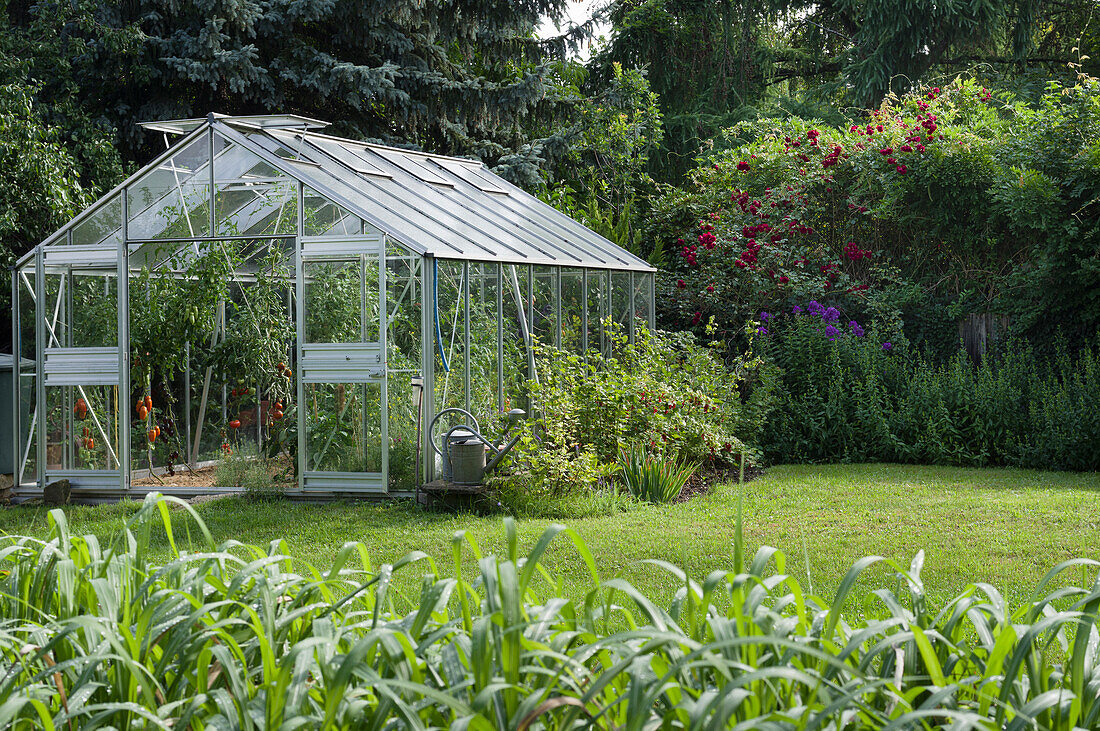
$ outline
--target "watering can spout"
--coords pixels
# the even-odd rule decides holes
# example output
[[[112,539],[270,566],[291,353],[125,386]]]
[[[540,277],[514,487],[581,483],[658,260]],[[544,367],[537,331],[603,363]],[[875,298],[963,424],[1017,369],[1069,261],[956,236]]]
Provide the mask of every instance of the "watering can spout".
[[[522,436],[522,432],[517,434],[502,448],[495,455],[486,465],[483,473],[487,474],[497,467],[499,463],[511,450],[518,442]]]
[[[507,455],[514,447],[522,436],[522,432],[519,432],[503,447],[499,449],[493,457],[485,466],[484,473],[487,474],[497,467],[505,455]],[[512,426],[526,418],[526,412],[520,409],[512,409],[507,413],[508,426],[505,431],[505,435],[511,430]]]

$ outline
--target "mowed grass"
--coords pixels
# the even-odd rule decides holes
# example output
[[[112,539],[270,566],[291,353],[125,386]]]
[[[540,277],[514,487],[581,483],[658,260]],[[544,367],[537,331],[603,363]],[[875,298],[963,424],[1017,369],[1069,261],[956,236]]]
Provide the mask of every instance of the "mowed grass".
[[[779,466],[744,486],[744,522],[747,555],[763,544],[778,547],[786,554],[786,570],[817,595],[830,599],[852,562],[865,555],[881,555],[907,565],[919,549],[926,552],[924,576],[929,596],[940,606],[975,581],[993,583],[1014,605],[1026,600],[1046,571],[1067,558],[1084,557],[1100,560],[1100,474],[873,464],[869,465]],[[452,535],[465,529],[485,553],[504,551],[501,516],[429,513],[405,503],[259,503],[233,497],[196,506],[217,541],[232,539],[259,546],[283,538],[294,555],[324,569],[346,541],[364,542],[375,565],[392,562],[415,549],[432,555],[442,573],[450,572]],[[642,561],[653,557],[678,564],[699,581],[711,570],[732,568],[738,487],[726,484],[703,497],[678,505],[636,507],[621,514],[560,521],[575,529],[595,556],[601,579],[621,576],[666,606],[678,587],[671,575]],[[65,508],[73,533],[96,533],[102,540],[119,531],[138,506],[135,502],[106,506]],[[567,540],[558,539],[545,562],[570,596],[581,597],[590,587],[587,568]],[[0,508],[0,531],[10,534],[46,535],[46,507]],[[523,554],[553,520],[517,520]],[[397,575],[402,594],[414,600],[423,568],[407,568]],[[893,581],[884,567],[868,572],[860,582],[867,587]],[[186,541],[184,514],[172,513],[177,535]],[[474,561],[468,555],[466,564],[472,578]],[[167,557],[167,542],[158,543]]]

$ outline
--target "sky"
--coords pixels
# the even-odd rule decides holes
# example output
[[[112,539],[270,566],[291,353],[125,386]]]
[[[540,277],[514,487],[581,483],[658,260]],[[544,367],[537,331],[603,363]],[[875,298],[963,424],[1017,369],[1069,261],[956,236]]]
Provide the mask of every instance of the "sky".
[[[589,20],[594,10],[602,0],[570,0],[567,9],[569,21],[576,24],[582,23]],[[557,35],[558,31],[549,19],[545,19],[538,31],[539,37],[547,37]],[[587,60],[591,49],[585,46],[579,55],[581,60]],[[599,27],[596,32],[597,38],[607,32],[606,27]]]

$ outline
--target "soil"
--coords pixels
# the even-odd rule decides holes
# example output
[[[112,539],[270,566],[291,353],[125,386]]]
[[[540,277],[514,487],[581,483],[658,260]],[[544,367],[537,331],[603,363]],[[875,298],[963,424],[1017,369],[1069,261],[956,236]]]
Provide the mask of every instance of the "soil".
[[[215,486],[215,479],[216,467],[212,466],[190,471],[184,465],[176,468],[175,475],[162,474],[159,481],[153,477],[148,477],[138,480],[133,480],[131,485],[140,486],[160,487],[164,485],[178,487],[197,487],[206,488]]]
[[[735,468],[724,469],[702,468],[694,473],[689,479],[675,502],[685,502],[710,492],[716,484],[737,483],[739,475],[739,469]],[[764,473],[763,469],[752,467],[745,467],[745,481],[747,482],[758,477]]]
[[[174,476],[166,474],[160,476],[160,481],[153,477],[148,477],[131,482],[134,486],[153,487],[168,486],[186,488],[212,488],[219,487],[216,482],[216,464],[191,471],[184,464],[176,467]],[[287,473],[288,460],[284,457],[270,461],[273,476],[277,484],[284,480]]]

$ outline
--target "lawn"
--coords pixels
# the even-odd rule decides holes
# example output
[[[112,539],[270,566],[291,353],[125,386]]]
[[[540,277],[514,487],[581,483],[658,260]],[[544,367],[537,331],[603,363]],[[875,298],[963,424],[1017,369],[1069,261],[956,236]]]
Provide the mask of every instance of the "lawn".
[[[745,531],[749,554],[761,545],[777,546],[787,555],[787,570],[817,594],[829,598],[853,560],[874,553],[907,564],[920,548],[927,553],[924,575],[930,596],[939,603],[954,596],[971,582],[991,582],[1014,603],[1025,600],[1044,573],[1063,559],[1081,556],[1100,559],[1100,475],[999,469],[967,469],[876,464],[776,467],[745,486]],[[199,505],[197,509],[217,540],[234,539],[259,546],[283,538],[295,555],[324,568],[345,541],[363,541],[376,565],[393,561],[415,548],[429,553],[446,573],[450,565],[450,540],[456,531],[466,530],[486,553],[503,550],[502,517],[426,513],[407,504],[334,503],[330,504],[255,503],[233,498]],[[733,484],[683,504],[638,507],[624,513],[564,521],[578,532],[595,555],[601,577],[622,576],[665,604],[677,588],[669,575],[641,560],[662,558],[684,567],[699,580],[710,570],[731,567],[738,488]],[[117,505],[67,508],[72,531],[106,536],[119,529],[136,509],[134,502]],[[582,593],[587,581],[585,565],[566,540],[558,540],[547,561],[572,596]],[[47,510],[41,506],[0,509],[0,531],[12,534],[44,535]],[[520,540],[529,547],[551,520],[518,520]],[[399,585],[410,591],[417,586],[421,569],[406,569]],[[875,581],[874,571],[864,581]]]

